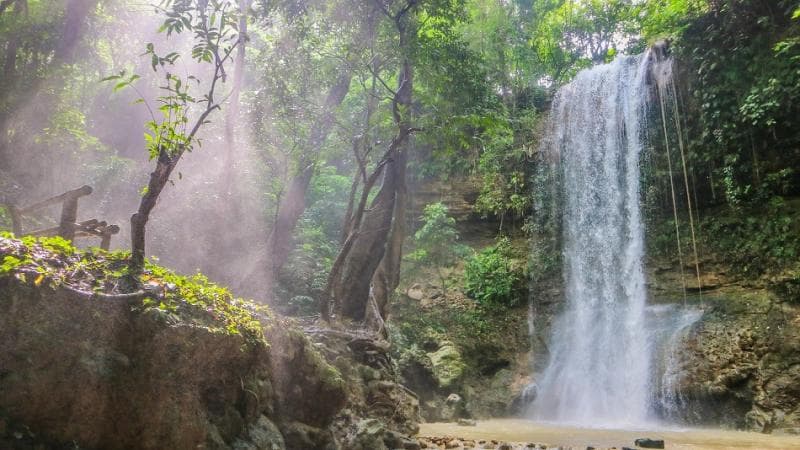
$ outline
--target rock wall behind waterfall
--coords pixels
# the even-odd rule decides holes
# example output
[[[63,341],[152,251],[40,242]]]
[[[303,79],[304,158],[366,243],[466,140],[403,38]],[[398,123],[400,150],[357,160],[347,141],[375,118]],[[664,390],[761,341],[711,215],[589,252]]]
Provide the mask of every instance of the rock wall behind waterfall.
[[[767,289],[762,284],[737,277],[724,259],[710,255],[704,258],[702,296],[690,293],[689,302],[704,305],[704,314],[679,343],[672,363],[675,377],[672,394],[678,406],[668,415],[673,421],[697,425],[719,425],[765,432],[800,432],[800,308],[788,302],[786,297]],[[682,304],[680,273],[674,262],[654,257],[650,262],[650,294],[656,301],[675,304]]]

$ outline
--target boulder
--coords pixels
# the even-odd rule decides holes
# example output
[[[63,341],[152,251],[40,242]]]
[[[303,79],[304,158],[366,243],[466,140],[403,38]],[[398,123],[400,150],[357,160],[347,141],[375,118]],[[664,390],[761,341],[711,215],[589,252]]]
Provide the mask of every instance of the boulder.
[[[264,413],[268,413],[274,398],[270,383],[269,347],[262,343],[247,342],[242,336],[216,333],[204,328],[166,322],[160,316],[135,310],[127,301],[97,300],[70,290],[21,285],[7,278],[0,278],[0,362],[4,374],[0,379],[0,408],[8,418],[26,425],[41,438],[55,443],[76,442],[84,448],[129,449],[195,448],[200,444],[215,449],[220,442],[232,442]]]
[[[305,450],[309,449],[330,450],[338,449],[332,434],[329,430],[317,428],[300,422],[291,422],[280,425],[286,444],[286,450]]]
[[[446,421],[453,421],[466,416],[465,402],[461,396],[452,392],[444,402],[444,406],[439,410],[440,419]]]
[[[385,427],[383,423],[376,419],[366,419],[361,421],[357,424],[357,428],[352,445],[352,450],[387,450],[387,446],[384,442]]]
[[[286,450],[286,445],[283,436],[277,426],[266,417],[262,415],[256,423],[250,425],[247,430],[246,440],[238,439],[232,446],[234,450]]]
[[[634,441],[635,445],[639,447],[645,448],[660,449],[664,449],[665,445],[664,440],[655,439],[647,438],[639,438]]]
[[[0,409],[4,418],[36,433],[35,441],[53,449],[72,442],[82,448],[129,449],[197,448],[277,450],[300,448],[325,448],[333,439],[327,428],[346,400],[343,380],[295,327],[264,318],[266,338],[253,341],[240,334],[216,332],[204,327],[175,321],[156,310],[146,310],[126,299],[97,299],[77,291],[24,284],[13,279],[0,277],[0,366]],[[286,422],[296,422],[291,439],[269,420],[276,417]],[[7,446],[0,435],[0,448],[17,448]]]
[[[455,344],[449,341],[442,341],[438,350],[427,354],[431,362],[433,373],[438,383],[439,387],[446,388],[450,386],[462,376],[465,366],[462,356]]]
[[[473,419],[459,418],[457,421],[457,425],[462,426],[468,426],[472,427],[477,426],[477,421]]]

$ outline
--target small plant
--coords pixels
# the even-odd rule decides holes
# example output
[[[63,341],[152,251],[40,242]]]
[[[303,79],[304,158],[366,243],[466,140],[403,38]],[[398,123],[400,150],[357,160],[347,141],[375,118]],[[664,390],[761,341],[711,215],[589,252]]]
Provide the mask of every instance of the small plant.
[[[0,263],[0,275],[5,275],[11,273],[16,269],[30,262],[12,255],[5,255]]]
[[[467,251],[467,247],[458,243],[459,236],[455,226],[455,219],[449,216],[447,208],[443,203],[439,202],[426,205],[422,218],[424,225],[414,234],[416,249],[407,257],[423,266],[435,268],[440,280],[444,296],[446,297],[447,289],[447,282],[444,269],[453,266],[460,258],[464,257]]]
[[[54,236],[52,237],[43,237],[38,239],[43,248],[50,251],[67,256],[73,256],[77,250],[73,245],[71,241],[59,236]]]
[[[493,305],[504,305],[513,306],[518,303],[520,285],[523,279],[522,269],[514,267],[511,260],[513,256],[510,239],[502,236],[495,245],[481,251],[467,261],[465,271],[465,289],[467,294],[482,304]]]

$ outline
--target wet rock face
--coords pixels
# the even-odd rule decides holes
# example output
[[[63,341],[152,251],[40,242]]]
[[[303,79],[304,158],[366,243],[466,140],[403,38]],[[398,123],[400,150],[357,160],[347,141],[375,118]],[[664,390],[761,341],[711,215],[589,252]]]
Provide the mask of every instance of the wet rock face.
[[[347,401],[344,379],[336,369],[328,364],[302,332],[295,329],[286,330],[281,327],[273,327],[265,332],[273,353],[270,367],[277,398],[275,415],[283,422],[298,422],[321,428],[327,427],[332,421],[334,417]]]
[[[770,309],[769,305],[751,305],[747,314],[717,307],[708,312],[692,332],[687,341],[682,363],[684,370],[679,389],[685,404],[685,421],[695,424],[719,424],[763,432],[789,430],[800,426],[800,313],[794,308],[776,305]]]
[[[337,368],[345,382],[346,405],[336,417],[330,428],[336,441],[337,448],[352,449],[410,448],[405,445],[417,445],[411,437],[419,431],[420,413],[419,399],[416,394],[398,382],[395,364],[389,355],[390,343],[373,336],[328,329],[309,330],[310,337],[326,360]],[[295,446],[296,449],[323,448],[319,446],[309,447]]]
[[[16,445],[32,441],[51,449],[72,441],[86,449],[144,449],[185,448],[281,450],[286,447],[282,434],[291,427],[281,422],[300,421],[319,427],[327,426],[344,403],[344,390],[336,371],[321,359],[307,340],[289,337],[289,327],[273,326],[269,338],[286,344],[279,354],[263,343],[247,341],[242,336],[213,333],[202,327],[171,323],[159,315],[138,313],[125,301],[93,300],[72,292],[27,286],[10,279],[0,279],[0,390],[0,448],[34,448]],[[308,396],[317,401],[313,406],[298,401]],[[277,411],[285,412],[286,420],[278,422]],[[21,429],[31,434],[17,437]]]

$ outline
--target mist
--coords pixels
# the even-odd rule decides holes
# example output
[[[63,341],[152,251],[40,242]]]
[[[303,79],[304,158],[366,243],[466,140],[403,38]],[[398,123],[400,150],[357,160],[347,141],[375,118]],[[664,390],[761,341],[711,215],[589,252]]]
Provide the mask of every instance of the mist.
[[[200,81],[189,92],[200,97],[209,80],[212,66],[191,60],[192,35],[158,32],[164,16],[152,6],[133,2],[115,2],[98,7],[98,13],[79,22],[65,24],[76,40],[68,61],[60,62],[51,56],[52,73],[30,87],[7,120],[10,156],[2,165],[4,203],[25,206],[83,185],[90,185],[94,192],[79,201],[78,221],[93,218],[121,226],[121,232],[112,238],[112,249],[124,250],[130,246],[130,215],[135,211],[153,165],[146,152],[145,123],[154,117],[165,73],[170,70],[183,77],[194,76]],[[240,293],[263,300],[264,294],[257,269],[270,265],[266,241],[279,199],[292,173],[292,152],[307,131],[301,128],[276,130],[270,97],[279,90],[303,108],[294,110],[299,121],[320,113],[321,94],[316,90],[287,92],[287,86],[265,86],[260,66],[274,54],[297,55],[296,41],[278,31],[279,22],[253,22],[254,32],[249,33],[238,117],[230,116],[230,101],[212,114],[198,136],[199,145],[185,154],[161,197],[148,225],[147,256],[184,274],[200,272]],[[174,67],[153,69],[144,50],[149,42],[159,54],[176,51],[181,55]],[[23,226],[28,231],[57,224],[60,208],[56,205]],[[142,76],[131,86],[114,92],[114,82],[101,82],[104,77],[122,73]],[[230,64],[222,81],[220,96],[231,96],[234,66]],[[95,239],[78,239],[79,246],[97,246]],[[225,142],[226,125],[232,129],[232,142]],[[274,41],[264,42],[266,32],[272,33]],[[197,109],[188,116],[197,117]]]

